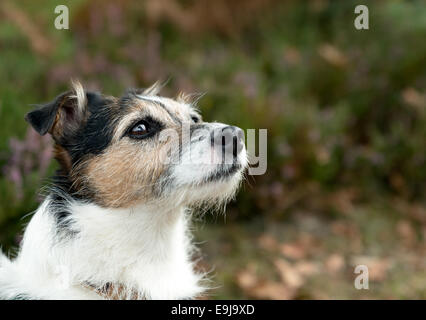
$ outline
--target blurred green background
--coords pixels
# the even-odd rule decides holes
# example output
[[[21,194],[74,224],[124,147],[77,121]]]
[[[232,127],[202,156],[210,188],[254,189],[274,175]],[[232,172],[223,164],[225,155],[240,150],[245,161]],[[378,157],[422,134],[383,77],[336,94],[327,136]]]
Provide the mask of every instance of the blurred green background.
[[[79,78],[88,88],[119,96],[127,87],[145,87],[160,79],[171,78],[163,93],[172,96],[179,91],[207,93],[199,103],[205,119],[235,124],[243,128],[268,128],[268,169],[264,176],[249,176],[235,202],[229,205],[226,215],[209,215],[197,220],[195,230],[203,255],[198,267],[211,271],[216,288],[210,292],[210,298],[313,299],[426,298],[426,89],[426,5],[424,1],[327,1],[227,0],[67,1],[70,11],[70,30],[56,30],[54,9],[62,1],[2,0],[0,6],[0,241],[4,250],[13,256],[22,236],[22,230],[40,201],[40,190],[57,166],[51,159],[51,142],[48,137],[39,138],[24,121],[24,114],[32,108],[31,104],[49,101],[68,87],[71,78]],[[354,29],[354,7],[359,4],[369,5],[370,30]],[[369,266],[369,290],[354,289],[354,267],[360,264]]]

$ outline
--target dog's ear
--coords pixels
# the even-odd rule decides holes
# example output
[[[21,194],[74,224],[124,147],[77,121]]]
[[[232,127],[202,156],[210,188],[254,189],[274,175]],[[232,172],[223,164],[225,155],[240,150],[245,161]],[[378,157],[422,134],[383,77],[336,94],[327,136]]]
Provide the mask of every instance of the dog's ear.
[[[28,113],[25,118],[40,135],[44,135],[49,132],[54,138],[57,138],[65,136],[75,131],[87,117],[87,99],[85,91],[79,82],[72,82],[72,90],[71,90],[61,94],[52,102],[39,106],[39,108]]]

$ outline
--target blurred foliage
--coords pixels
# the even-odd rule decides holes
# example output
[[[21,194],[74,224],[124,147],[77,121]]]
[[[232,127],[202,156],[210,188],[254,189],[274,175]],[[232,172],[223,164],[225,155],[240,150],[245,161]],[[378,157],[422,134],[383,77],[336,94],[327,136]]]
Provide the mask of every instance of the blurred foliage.
[[[249,177],[237,199],[229,208],[225,225],[215,216],[199,235],[200,239],[228,239],[204,245],[210,264],[218,263],[218,277],[225,285],[218,293],[219,297],[296,298],[334,298],[361,297],[362,293],[353,289],[353,274],[348,267],[356,257],[376,263],[380,287],[366,297],[399,298],[425,298],[425,284],[426,186],[426,7],[423,1],[369,1],[370,30],[358,31],[353,26],[355,1],[202,0],[90,1],[70,1],[70,30],[56,30],[53,25],[56,0],[14,2],[3,0],[0,5],[0,241],[6,250],[19,243],[19,231],[28,220],[21,217],[37,207],[38,191],[54,168],[53,163],[45,174],[50,146],[29,132],[23,117],[33,104],[48,101],[68,87],[71,78],[79,78],[88,88],[119,96],[127,87],[145,87],[157,80],[171,77],[164,93],[172,96],[179,91],[208,93],[199,103],[205,119],[235,124],[243,128],[268,128],[268,169],[266,175]],[[308,241],[307,249],[321,244],[311,257],[296,253],[298,241]],[[264,267],[275,274],[275,279],[259,279]],[[383,283],[388,271],[392,280]],[[310,231],[314,240],[305,240]],[[297,225],[300,233],[291,229]]]

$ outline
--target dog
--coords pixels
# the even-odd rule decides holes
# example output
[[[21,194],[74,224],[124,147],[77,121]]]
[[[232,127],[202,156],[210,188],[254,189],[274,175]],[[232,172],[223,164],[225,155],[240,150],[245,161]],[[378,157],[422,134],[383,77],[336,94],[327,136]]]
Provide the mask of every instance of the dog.
[[[0,299],[196,299],[207,291],[205,273],[195,270],[194,253],[195,249],[190,232],[190,218],[193,207],[220,206],[232,199],[243,179],[247,159],[243,130],[237,127],[215,122],[203,122],[192,95],[179,94],[175,99],[159,96],[161,85],[157,83],[146,89],[129,89],[119,98],[85,90],[79,82],[73,82],[70,90],[59,95],[51,102],[40,106],[26,115],[26,120],[41,135],[50,134],[54,142],[54,155],[59,164],[59,168],[51,183],[48,194],[27,225],[17,258],[11,260],[0,253]]]

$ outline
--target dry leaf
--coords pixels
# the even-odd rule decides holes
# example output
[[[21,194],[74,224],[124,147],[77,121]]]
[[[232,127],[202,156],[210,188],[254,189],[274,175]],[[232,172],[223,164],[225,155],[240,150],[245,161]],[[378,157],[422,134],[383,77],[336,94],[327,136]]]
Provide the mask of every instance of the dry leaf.
[[[333,273],[335,273],[339,271],[344,267],[345,263],[345,261],[342,255],[338,254],[332,254],[326,259],[325,266],[328,272]]]
[[[272,236],[268,234],[265,233],[259,237],[257,241],[259,246],[263,249],[271,251],[276,249],[278,245],[278,244],[277,240]]]
[[[255,286],[259,281],[258,277],[257,276],[254,271],[250,270],[244,270],[237,273],[236,278],[238,284],[242,289],[247,290]]]
[[[328,201],[335,207],[338,212],[343,212],[341,213],[347,214],[354,211],[354,200],[356,199],[357,195],[357,191],[354,189],[348,188],[344,188],[346,189],[339,190],[330,194],[327,198]]]
[[[420,92],[413,88],[406,88],[402,93],[402,97],[404,102],[409,105],[413,107],[415,109],[420,112],[424,112],[426,108],[426,96],[425,94],[421,94]]]
[[[336,66],[341,67],[345,66],[347,63],[347,59],[345,55],[337,48],[334,46],[330,44],[325,44],[321,46],[320,46],[318,50],[319,55],[325,60],[329,63]]]
[[[306,276],[310,276],[319,273],[320,269],[319,265],[317,263],[306,261],[302,261],[294,264],[294,267],[301,275]]]
[[[293,47],[288,47],[284,52],[284,58],[286,62],[290,65],[295,65],[299,64],[301,60],[301,56],[300,51]]]
[[[280,252],[287,257],[291,258],[296,260],[305,258],[306,254],[306,250],[305,249],[301,244],[295,243],[287,243],[280,245]]]
[[[304,280],[302,276],[296,268],[286,261],[282,259],[276,259],[274,262],[275,267],[276,267],[283,282],[289,287],[295,289],[301,287],[304,282]]]
[[[269,282],[265,282],[267,283],[263,283],[256,287],[251,289],[249,293],[253,297],[260,299],[285,300],[288,300],[294,298],[295,291],[291,289],[287,288],[281,283]]]
[[[271,299],[278,300],[289,299],[293,298],[294,294],[294,290],[288,286],[288,288],[283,284],[269,281],[265,281],[259,278],[254,271],[252,267],[247,268],[249,269],[243,270],[237,273],[236,278],[238,284],[244,291],[248,296],[259,299]]]
[[[411,246],[415,243],[416,239],[416,233],[410,222],[406,221],[407,220],[403,220],[398,222],[396,226],[396,230],[402,241],[406,246]]]
[[[340,221],[336,221],[331,224],[331,229],[334,234],[338,236],[347,237],[353,239],[357,239],[360,237],[359,232],[357,228],[357,226],[350,222]]]

